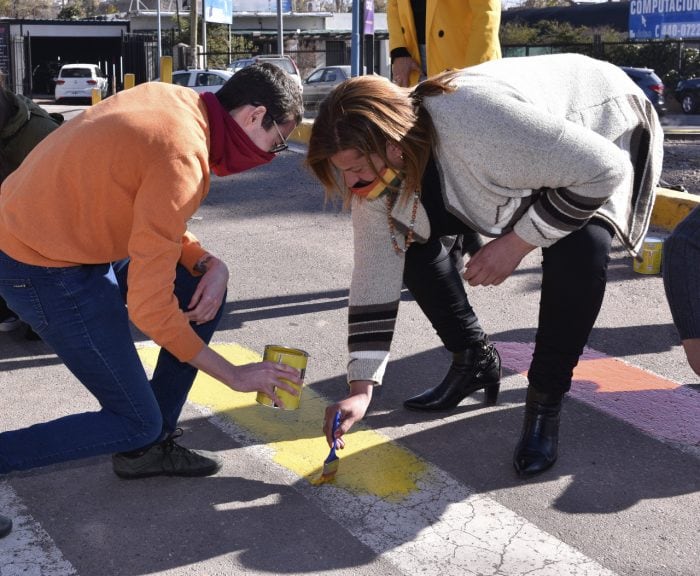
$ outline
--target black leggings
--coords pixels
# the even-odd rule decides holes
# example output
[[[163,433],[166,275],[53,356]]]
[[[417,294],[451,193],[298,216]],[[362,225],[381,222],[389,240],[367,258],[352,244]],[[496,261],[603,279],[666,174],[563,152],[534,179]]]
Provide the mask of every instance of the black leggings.
[[[568,235],[550,247],[542,249],[542,280],[539,319],[533,358],[528,374],[529,385],[543,392],[565,392],[569,390],[573,371],[587,341],[600,309],[605,291],[610,250],[613,234],[609,226],[600,220],[593,220],[581,229]],[[484,333],[468,300],[461,274],[453,265],[447,252],[440,241],[440,236],[459,233],[459,230],[432,230],[432,235],[427,244],[413,244],[407,252],[404,273],[404,282],[435,329],[447,349],[453,352],[464,350],[470,343],[484,338]]]

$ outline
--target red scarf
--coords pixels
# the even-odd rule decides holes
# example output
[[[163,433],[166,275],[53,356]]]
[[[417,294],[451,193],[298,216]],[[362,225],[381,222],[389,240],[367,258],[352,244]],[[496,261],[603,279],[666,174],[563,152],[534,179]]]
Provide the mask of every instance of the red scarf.
[[[210,130],[210,165],[213,172],[218,176],[225,176],[247,170],[269,162],[274,158],[275,154],[260,149],[250,138],[224,107],[220,103],[214,94],[206,92],[199,95],[206,104]]]

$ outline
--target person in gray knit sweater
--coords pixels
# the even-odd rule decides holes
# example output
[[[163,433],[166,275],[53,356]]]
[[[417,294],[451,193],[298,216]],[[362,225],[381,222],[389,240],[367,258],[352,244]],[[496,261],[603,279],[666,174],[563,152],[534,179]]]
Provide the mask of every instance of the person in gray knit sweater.
[[[306,163],[326,188],[327,197],[341,196],[352,211],[355,259],[349,299],[349,396],[325,409],[324,433],[331,444],[333,414],[340,409],[342,421],[336,433],[337,446],[344,447],[343,436],[368,410],[374,386],[381,384],[388,358],[402,287],[405,283],[454,358],[445,378],[436,386],[404,402],[406,408],[423,411],[453,410],[468,394],[484,388],[486,402],[496,402],[500,383],[500,358],[469,303],[462,279],[471,287],[497,285],[509,277],[527,253],[541,248],[543,273],[536,342],[528,377],[524,422],[512,463],[522,478],[548,470],[557,460],[561,403],[602,304],[612,238],[616,235],[631,254],[636,257],[647,230],[662,162],[663,136],[656,113],[639,88],[616,66],[575,54],[503,59],[436,76],[411,89],[401,88],[378,76],[355,77],[338,86],[322,103],[310,137]],[[441,236],[458,233],[467,227],[493,239],[471,257],[460,277],[439,240]]]

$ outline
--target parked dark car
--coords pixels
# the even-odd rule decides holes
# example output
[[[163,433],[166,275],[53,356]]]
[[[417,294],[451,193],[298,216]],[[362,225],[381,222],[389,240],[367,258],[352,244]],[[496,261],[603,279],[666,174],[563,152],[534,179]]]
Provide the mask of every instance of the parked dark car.
[[[663,82],[653,69],[646,68],[630,67],[622,66],[621,69],[625,71],[628,76],[641,88],[656,110],[659,116],[666,114],[666,106],[664,96],[664,86]]]
[[[685,80],[681,80],[677,85],[674,92],[674,95],[680,104],[684,113],[691,114],[700,113],[700,78],[693,78]]]

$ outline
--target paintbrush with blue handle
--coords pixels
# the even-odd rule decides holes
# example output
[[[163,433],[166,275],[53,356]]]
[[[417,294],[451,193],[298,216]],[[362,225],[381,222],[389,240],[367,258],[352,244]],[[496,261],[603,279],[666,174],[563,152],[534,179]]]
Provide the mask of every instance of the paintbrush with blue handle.
[[[322,474],[316,483],[317,484],[321,484],[331,482],[334,480],[339,467],[339,458],[336,453],[337,441],[335,434],[340,424],[341,413],[339,409],[335,414],[332,426],[332,436],[333,440],[329,454],[324,462]]]

